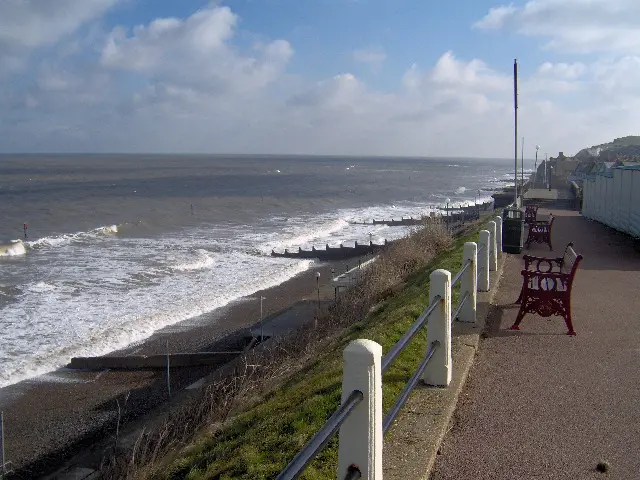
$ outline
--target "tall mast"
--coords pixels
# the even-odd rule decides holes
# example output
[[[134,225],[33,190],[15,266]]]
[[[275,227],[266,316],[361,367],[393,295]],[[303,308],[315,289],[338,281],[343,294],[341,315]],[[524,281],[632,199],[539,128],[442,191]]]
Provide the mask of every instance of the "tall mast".
[[[514,169],[515,187],[514,191],[515,193],[515,197],[514,201],[517,206],[518,190],[517,167],[518,133],[518,118],[517,114],[518,104],[517,77],[518,68],[517,59],[514,59],[514,124],[515,128],[514,135]]]

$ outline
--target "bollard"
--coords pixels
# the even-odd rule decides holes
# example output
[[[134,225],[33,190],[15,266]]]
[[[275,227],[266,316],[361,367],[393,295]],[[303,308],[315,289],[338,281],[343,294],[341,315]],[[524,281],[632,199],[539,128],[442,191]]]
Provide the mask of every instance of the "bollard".
[[[460,296],[461,300],[466,294],[468,296],[458,315],[458,320],[467,323],[476,323],[477,283],[477,244],[474,242],[467,242],[464,244],[463,257],[463,265],[468,261],[471,262],[461,279],[461,285]]]
[[[382,420],[382,374],[381,367],[382,347],[374,341],[359,339],[351,342],[344,350],[344,364],[342,390],[342,402],[344,402],[354,390],[360,390],[364,396],[363,400],[352,412],[340,427],[339,438],[338,479],[344,479],[351,465],[357,465],[360,470],[362,479],[371,480],[382,480],[382,451],[383,443]]]
[[[427,349],[435,341],[440,342],[425,369],[422,378],[423,382],[429,385],[446,387],[450,384],[452,377],[451,336],[451,274],[448,270],[439,269],[432,272],[430,276],[430,289],[429,294],[430,304],[436,296],[440,297],[439,304],[429,317],[427,323]]]
[[[478,257],[478,291],[487,292],[490,288],[489,260],[490,252],[489,254],[490,246],[490,233],[487,229],[480,232],[480,241]]]
[[[501,254],[503,251],[502,244],[503,246],[502,238],[503,240],[503,235],[502,231],[503,227],[503,220],[501,216],[495,216],[494,220],[496,224],[496,245],[498,254]]]
[[[497,271],[497,256],[496,233],[496,222],[490,221],[488,224],[488,229],[490,233],[489,256],[489,271]]]

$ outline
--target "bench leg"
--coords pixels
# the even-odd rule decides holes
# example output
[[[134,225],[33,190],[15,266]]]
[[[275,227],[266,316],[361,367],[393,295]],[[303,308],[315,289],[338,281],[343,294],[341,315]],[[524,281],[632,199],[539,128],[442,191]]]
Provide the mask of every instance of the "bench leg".
[[[549,234],[549,237],[547,239],[547,243],[551,251],[553,250],[552,247],[550,236]]]
[[[563,302],[565,305],[565,311],[563,316],[568,330],[567,335],[574,336],[576,335],[572,322],[571,310],[570,299]]]
[[[521,304],[523,295],[523,292],[525,287],[523,284],[523,288],[522,286],[519,296],[514,303],[515,304]]]
[[[510,330],[520,330],[519,324],[520,324],[526,312],[524,307],[526,303],[526,298],[522,299],[521,300],[521,305],[518,314],[514,323],[510,328]]]

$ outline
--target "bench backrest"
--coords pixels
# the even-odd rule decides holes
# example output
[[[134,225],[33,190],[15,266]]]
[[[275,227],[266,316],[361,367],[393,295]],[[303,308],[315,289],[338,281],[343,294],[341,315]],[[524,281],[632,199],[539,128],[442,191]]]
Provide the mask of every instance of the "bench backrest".
[[[530,212],[537,215],[538,205],[526,205],[525,208],[525,212],[528,213]]]
[[[562,263],[560,269],[561,273],[569,275],[568,287],[569,291],[571,288],[574,276],[579,264],[583,257],[579,254],[577,254],[573,248],[573,244],[574,243],[570,242],[565,249],[564,254],[562,258]]]

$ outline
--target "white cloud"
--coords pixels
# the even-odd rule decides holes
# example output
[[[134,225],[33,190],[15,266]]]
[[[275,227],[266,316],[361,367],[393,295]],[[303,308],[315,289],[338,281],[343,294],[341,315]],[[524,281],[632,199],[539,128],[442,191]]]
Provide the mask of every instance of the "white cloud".
[[[379,48],[371,48],[367,49],[357,49],[352,52],[352,57],[356,62],[365,64],[371,67],[375,71],[379,70],[382,66],[387,57],[386,53],[383,49]]]
[[[105,35],[59,36],[50,56],[13,83],[0,79],[0,151],[79,151],[295,153],[378,155],[427,155],[512,156],[513,118],[511,64],[498,69],[477,58],[462,58],[447,50],[433,64],[408,66],[397,87],[380,91],[352,73],[342,73],[314,82],[286,71],[294,52],[287,39],[266,40],[241,48],[238,41],[238,16],[228,7],[206,7],[185,18],[158,18],[134,28],[116,27]],[[640,107],[640,56],[630,55],[606,60],[545,62],[520,79],[520,130],[525,136],[542,145],[550,153],[576,151],[586,145],[605,141],[640,127],[635,113]],[[513,7],[493,14],[492,25],[511,22]],[[361,59],[376,60],[363,54]]]
[[[510,82],[509,77],[503,74],[498,73],[488,68],[486,64],[480,60],[474,59],[468,62],[458,61],[450,50],[439,58],[431,75],[431,80],[437,84],[448,85],[454,85],[474,90],[505,90],[509,88]]]
[[[0,73],[14,71],[24,66],[25,58],[33,48],[54,44],[65,36],[71,34],[88,21],[98,18],[120,0],[3,0],[0,3]]]
[[[501,28],[511,19],[517,14],[518,10],[513,4],[491,8],[490,9],[486,16],[475,24],[475,27],[489,29],[497,29]]]
[[[212,92],[226,93],[231,90],[249,90],[267,85],[280,74],[293,54],[293,50],[287,41],[279,40],[266,44],[255,44],[253,50],[256,56],[241,56],[230,45],[237,22],[237,16],[227,7],[210,7],[198,11],[184,20],[173,18],[156,19],[147,26],[136,26],[130,34],[120,26],[111,31],[101,55],[101,64],[108,69],[117,69],[154,77],[155,81],[187,84],[191,87]]]
[[[521,34],[534,37],[541,37],[549,39],[545,47],[562,51],[582,53],[600,52],[635,53],[640,46],[640,31],[637,27],[637,23],[640,18],[640,3],[636,0],[530,0],[521,7],[515,7],[513,4],[491,8],[484,18],[476,23],[475,27],[482,29],[512,29]]]
[[[554,76],[569,80],[576,79],[583,75],[586,71],[586,67],[584,63],[578,62],[570,64],[564,63],[558,63],[544,62],[538,69],[538,74],[546,76]]]

